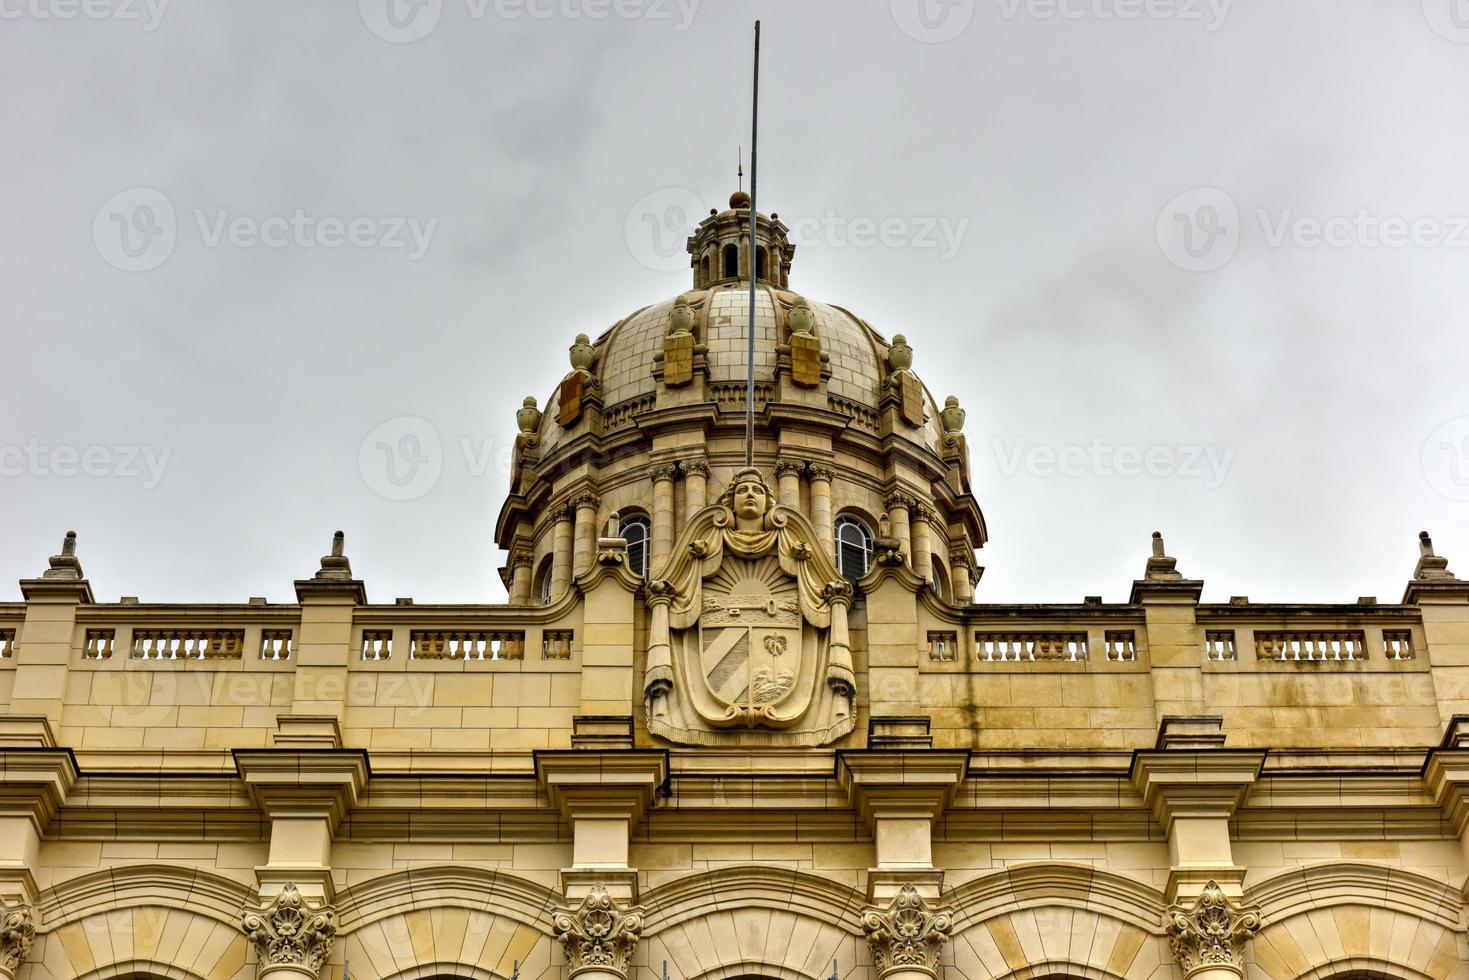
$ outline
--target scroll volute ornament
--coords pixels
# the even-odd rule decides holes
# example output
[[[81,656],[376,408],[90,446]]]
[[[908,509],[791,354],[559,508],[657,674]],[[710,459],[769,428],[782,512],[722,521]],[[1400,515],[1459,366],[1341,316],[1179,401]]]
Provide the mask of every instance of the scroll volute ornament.
[[[1233,905],[1217,883],[1210,880],[1192,906],[1174,905],[1168,911],[1167,936],[1174,955],[1188,977],[1201,970],[1223,967],[1242,974],[1244,966],[1244,943],[1261,928],[1262,922],[1258,909]]]
[[[904,885],[886,909],[870,908],[864,912],[862,921],[870,952],[880,977],[915,971],[937,977],[939,958],[952,929],[952,917],[949,910],[931,908],[911,883]]]
[[[287,884],[271,903],[261,910],[242,910],[242,925],[247,939],[255,945],[262,973],[274,967],[296,967],[317,974],[331,952],[336,932],[335,911],[329,904],[310,905],[293,884]]]
[[[0,976],[14,977],[28,956],[34,942],[35,930],[33,915],[30,907],[24,904],[8,905],[0,899]]]
[[[587,972],[612,973],[626,977],[642,931],[642,909],[623,909],[606,891],[602,883],[596,883],[576,909],[556,912],[552,920],[553,929],[571,966],[570,977]]]

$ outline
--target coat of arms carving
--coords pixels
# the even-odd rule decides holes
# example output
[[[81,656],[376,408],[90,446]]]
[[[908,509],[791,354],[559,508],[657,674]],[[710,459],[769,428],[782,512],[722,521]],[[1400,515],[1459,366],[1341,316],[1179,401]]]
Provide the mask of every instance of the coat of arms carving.
[[[767,484],[756,469],[737,473],[719,502],[694,515],[659,578],[648,584],[651,630],[644,688],[649,732],[685,744],[740,744],[776,740],[795,745],[825,744],[852,730],[854,681],[846,623],[852,593],[801,513],[775,504]]]

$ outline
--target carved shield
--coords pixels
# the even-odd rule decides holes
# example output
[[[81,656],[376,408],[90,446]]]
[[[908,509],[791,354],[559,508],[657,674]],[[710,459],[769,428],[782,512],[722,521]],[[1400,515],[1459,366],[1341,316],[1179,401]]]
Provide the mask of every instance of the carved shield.
[[[770,581],[767,575],[743,575],[722,583],[711,581],[706,589],[700,624],[700,671],[709,692],[719,704],[752,721],[763,712],[777,707],[787,700],[803,675],[802,623],[794,583],[788,580]],[[750,566],[750,571],[769,571],[768,563],[740,563]]]

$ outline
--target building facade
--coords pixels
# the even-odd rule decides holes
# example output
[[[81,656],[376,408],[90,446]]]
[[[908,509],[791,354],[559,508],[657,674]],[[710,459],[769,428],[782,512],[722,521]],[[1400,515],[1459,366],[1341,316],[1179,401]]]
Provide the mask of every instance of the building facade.
[[[925,390],[907,340],[789,289],[794,250],[776,214],[751,216],[740,193],[690,235],[691,289],[571,345],[568,371],[545,404],[525,399],[510,489],[497,525],[507,605],[371,603],[339,535],[291,604],[97,603],[72,537],[0,612],[0,979],[479,980],[847,980],[1293,980],[1469,978],[1465,906],[1469,781],[1469,590],[1424,537],[1401,603],[1206,603],[1155,534],[1126,603],[999,605],[975,601],[987,528],[970,480],[962,407]],[[755,279],[754,426],[747,444],[745,342]]]

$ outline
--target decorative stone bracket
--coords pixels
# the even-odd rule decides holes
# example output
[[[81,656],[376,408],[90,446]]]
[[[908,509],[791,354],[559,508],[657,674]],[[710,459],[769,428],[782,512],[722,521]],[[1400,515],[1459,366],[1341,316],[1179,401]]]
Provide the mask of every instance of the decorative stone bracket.
[[[9,980],[17,975],[20,966],[27,958],[34,942],[35,929],[32,911],[26,904],[9,905],[0,898],[0,976]]]
[[[912,883],[904,885],[885,909],[870,907],[864,911],[862,921],[868,944],[879,978],[934,977],[938,976],[938,961],[952,926],[952,915],[948,909],[931,909]]]
[[[1210,880],[1192,906],[1174,905],[1168,911],[1167,933],[1170,946],[1186,977],[1228,974],[1243,976],[1245,942],[1261,928],[1262,921],[1258,908],[1237,906],[1231,902],[1217,883]]]
[[[561,943],[570,966],[570,977],[584,975],[590,980],[598,976],[606,978],[626,978],[642,931],[644,911],[639,907],[625,908],[618,905],[600,882],[595,884],[576,909],[556,912],[552,920],[553,931]]]
[[[257,910],[242,909],[242,926],[246,937],[256,948],[261,978],[272,974],[315,978],[330,954],[336,934],[335,909],[329,904],[310,905],[292,882],[288,883],[267,906]]]

